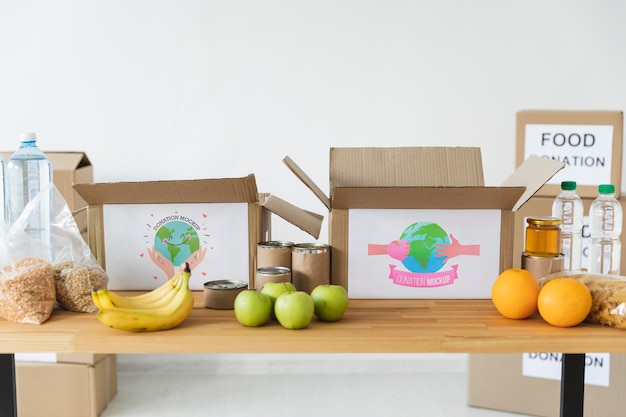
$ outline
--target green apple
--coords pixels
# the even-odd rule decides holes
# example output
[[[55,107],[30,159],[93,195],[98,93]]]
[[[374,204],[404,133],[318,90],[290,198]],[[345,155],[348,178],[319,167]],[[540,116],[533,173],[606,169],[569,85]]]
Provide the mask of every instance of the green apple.
[[[307,327],[313,318],[314,312],[314,305],[313,300],[309,294],[303,291],[293,291],[281,294],[276,300],[274,307],[275,314],[277,319],[282,326],[289,329],[301,329]]]
[[[234,311],[237,319],[242,325],[252,327],[257,327],[266,323],[270,316],[272,309],[272,303],[270,297],[255,290],[249,289],[241,292],[236,296],[234,303]]]
[[[330,284],[322,285],[316,286],[311,293],[311,296],[314,302],[314,313],[318,319],[329,322],[341,320],[348,306],[349,300],[347,292],[343,286]]]
[[[267,282],[261,289],[261,293],[269,296],[272,302],[272,306],[271,317],[275,318],[274,307],[275,302],[278,297],[282,294],[286,292],[293,292],[297,291],[295,286],[290,282]]]

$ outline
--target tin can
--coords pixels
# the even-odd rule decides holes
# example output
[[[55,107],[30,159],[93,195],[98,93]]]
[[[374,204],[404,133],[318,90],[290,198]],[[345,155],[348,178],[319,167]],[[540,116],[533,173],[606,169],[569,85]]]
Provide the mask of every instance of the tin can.
[[[234,309],[234,300],[239,293],[248,288],[248,284],[242,281],[226,280],[216,280],[204,283],[204,299],[205,307],[213,309],[221,309],[223,310]]]
[[[292,246],[292,282],[297,289],[309,293],[317,286],[330,283],[330,245],[319,243],[300,243]]]
[[[521,260],[521,268],[526,270],[532,273],[535,279],[539,280],[544,277],[551,274],[563,271],[564,269],[564,256],[560,255],[555,257],[544,257],[530,256],[524,253]]]
[[[268,266],[268,267],[257,268],[255,283],[255,288],[259,291],[267,282],[291,282],[292,276],[291,269],[286,267],[278,266]]]
[[[561,253],[561,244],[560,219],[553,217],[529,217],[527,220],[527,226],[525,236],[525,252],[528,256],[541,257],[558,257]]]
[[[276,266],[280,266],[290,268],[292,267],[292,258],[291,249],[293,245],[293,242],[285,241],[266,241],[257,243],[257,268]]]

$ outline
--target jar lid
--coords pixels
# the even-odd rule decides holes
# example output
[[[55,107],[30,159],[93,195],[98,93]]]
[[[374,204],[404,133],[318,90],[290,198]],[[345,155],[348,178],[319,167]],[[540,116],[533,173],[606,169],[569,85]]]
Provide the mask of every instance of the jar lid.
[[[257,269],[257,273],[261,275],[281,275],[289,273],[291,273],[291,269],[287,267],[277,266],[270,266],[268,267],[262,267]]]
[[[544,226],[558,226],[561,224],[561,220],[559,218],[553,217],[530,217],[526,220],[529,225]]]
[[[239,289],[247,287],[248,285],[245,281],[227,280],[214,280],[216,281],[211,281],[204,283],[204,288],[212,290],[228,290]]]
[[[271,249],[278,249],[291,248],[294,244],[293,242],[287,241],[265,241],[263,242],[259,242],[256,246]]]
[[[329,251],[330,247],[328,244],[320,243],[297,243],[292,246],[292,252],[299,253],[312,254],[325,253]]]

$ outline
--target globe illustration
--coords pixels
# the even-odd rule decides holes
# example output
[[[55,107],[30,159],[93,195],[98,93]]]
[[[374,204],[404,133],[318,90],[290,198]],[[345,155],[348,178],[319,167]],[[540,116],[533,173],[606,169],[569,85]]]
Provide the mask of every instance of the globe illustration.
[[[198,235],[195,229],[187,223],[182,221],[170,221],[159,228],[156,233],[154,240],[154,248],[175,266],[179,266],[184,262],[195,252],[199,249],[200,243]]]
[[[448,234],[442,227],[435,223],[431,222],[418,222],[407,227],[401,235],[399,239],[409,242],[410,248],[408,255],[402,260],[402,264],[410,271],[423,273],[428,272],[435,272],[441,269],[445,263],[446,257],[437,257],[434,251],[439,244],[449,244],[450,240]]]

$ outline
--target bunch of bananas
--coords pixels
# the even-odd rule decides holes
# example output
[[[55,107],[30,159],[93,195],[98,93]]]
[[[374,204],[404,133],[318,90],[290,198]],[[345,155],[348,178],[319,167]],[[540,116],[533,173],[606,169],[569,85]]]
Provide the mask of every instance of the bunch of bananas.
[[[159,287],[149,292],[134,296],[123,296],[113,291],[109,291],[105,288],[92,291],[92,298],[98,310],[96,317],[104,324],[110,327],[123,330],[137,332],[145,332],[172,329],[177,326],[187,318],[193,308],[194,300],[193,294],[189,287],[189,281],[191,274],[189,266],[186,262],[173,277]]]

